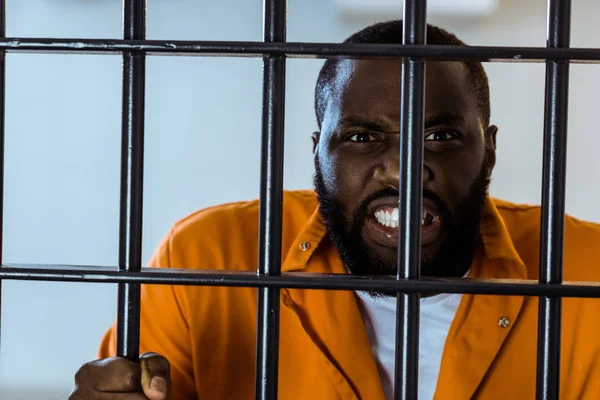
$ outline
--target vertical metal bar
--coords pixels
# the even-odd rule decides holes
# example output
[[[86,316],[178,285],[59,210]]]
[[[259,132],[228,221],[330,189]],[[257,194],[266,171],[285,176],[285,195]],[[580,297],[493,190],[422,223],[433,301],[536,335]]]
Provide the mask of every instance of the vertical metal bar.
[[[145,83],[145,55],[125,52],[123,56],[122,131],[120,228],[119,259],[119,269],[125,271],[141,271],[142,231],[143,182]],[[117,354],[134,360],[138,360],[139,352],[140,284],[120,283],[118,289]],[[145,40],[146,4],[145,0],[123,0],[123,18],[124,40]]]
[[[402,80],[400,130],[400,172],[398,266],[397,279],[418,279],[420,275],[421,248],[422,180],[425,79],[425,63],[424,59],[404,58],[402,68]],[[395,400],[411,400],[417,398],[418,388],[419,336],[419,294],[397,293],[395,376]],[[404,0],[403,15],[403,44],[425,44],[426,34],[426,0]]]
[[[4,165],[5,143],[5,88],[6,66],[6,51],[0,51],[0,269],[3,261],[3,237],[4,196],[4,179],[5,173]],[[0,0],[0,37],[4,39],[6,36],[6,0]],[[2,281],[0,278],[0,334],[1,332],[1,320],[2,298]]]
[[[281,241],[283,190],[284,129],[285,91],[285,56],[264,56],[263,79],[262,149],[261,160],[260,212],[259,243],[259,265],[258,274],[263,275],[279,275],[281,271]],[[255,399],[268,400],[277,399],[278,378],[279,312],[280,288],[260,288],[258,295]],[[264,28],[264,42],[285,42],[286,30],[287,0],[264,0],[263,8]]]
[[[550,284],[561,283],[563,278],[563,242],[564,230],[567,132],[569,76],[569,61],[546,61],[546,72],[543,178],[540,256],[540,284]],[[562,298],[558,297],[540,297],[539,304],[537,370],[537,400],[557,400],[559,396],[560,370],[560,351]],[[571,0],[548,0],[547,47],[570,47]]]

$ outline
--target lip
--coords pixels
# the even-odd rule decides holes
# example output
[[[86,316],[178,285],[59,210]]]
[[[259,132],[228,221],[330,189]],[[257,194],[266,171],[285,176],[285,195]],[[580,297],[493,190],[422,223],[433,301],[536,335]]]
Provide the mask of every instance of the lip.
[[[367,208],[367,219],[364,226],[364,235],[380,246],[398,248],[398,228],[393,228],[384,226],[378,223],[374,216],[376,210],[382,207],[387,207],[391,208],[399,206],[397,197],[385,197],[374,200]],[[440,212],[434,201],[428,198],[423,198],[422,210],[436,217],[429,226],[421,226],[421,246],[425,247],[437,241],[441,235],[443,230],[443,221],[440,215]]]

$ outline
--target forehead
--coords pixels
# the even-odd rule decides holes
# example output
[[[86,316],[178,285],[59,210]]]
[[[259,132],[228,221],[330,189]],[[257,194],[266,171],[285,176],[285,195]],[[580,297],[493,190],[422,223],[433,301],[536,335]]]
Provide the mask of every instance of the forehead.
[[[330,123],[338,122],[340,118],[351,116],[382,119],[394,130],[398,129],[400,113],[401,75],[402,62],[385,60],[345,60],[338,63],[335,79],[331,88],[330,97],[325,118]],[[426,67],[425,106],[426,118],[444,114],[460,115],[467,120],[478,120],[476,102],[468,81],[466,65],[460,62],[427,62]]]

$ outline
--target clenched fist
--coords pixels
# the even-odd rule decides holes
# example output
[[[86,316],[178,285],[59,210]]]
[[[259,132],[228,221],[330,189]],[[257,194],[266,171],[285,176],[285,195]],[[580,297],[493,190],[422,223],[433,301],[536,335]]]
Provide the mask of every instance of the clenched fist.
[[[171,391],[170,368],[168,360],[162,356],[155,353],[146,353],[140,356],[139,364],[124,358],[111,358],[94,361],[86,364],[80,368],[75,377],[75,386],[68,400],[169,400]]]

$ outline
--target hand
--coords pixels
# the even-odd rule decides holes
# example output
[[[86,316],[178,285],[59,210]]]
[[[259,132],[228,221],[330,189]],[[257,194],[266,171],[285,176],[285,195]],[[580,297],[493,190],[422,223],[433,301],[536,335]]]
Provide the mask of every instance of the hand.
[[[146,353],[140,356],[139,364],[124,358],[117,357],[93,361],[82,366],[75,376],[75,386],[68,400],[169,400],[171,391],[170,366],[167,359],[157,353]]]

